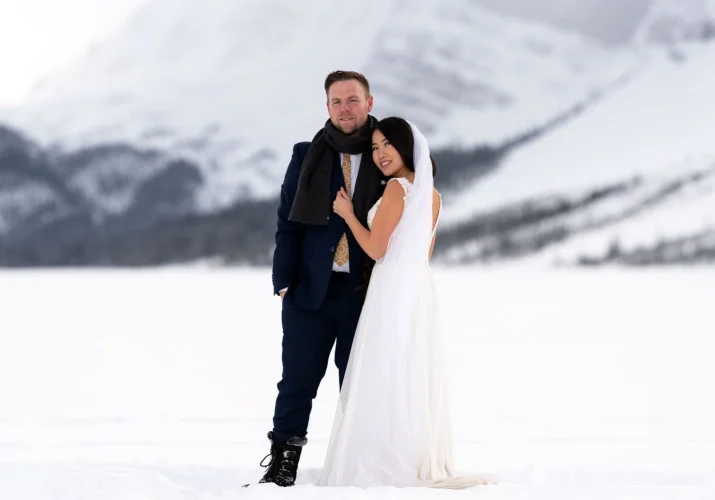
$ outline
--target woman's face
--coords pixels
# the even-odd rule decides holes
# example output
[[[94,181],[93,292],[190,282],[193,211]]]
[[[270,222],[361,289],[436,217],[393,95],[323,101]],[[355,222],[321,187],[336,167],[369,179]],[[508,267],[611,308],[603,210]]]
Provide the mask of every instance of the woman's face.
[[[405,168],[402,158],[395,148],[389,142],[380,130],[374,130],[372,138],[372,144],[373,160],[378,167],[386,177],[391,177]]]

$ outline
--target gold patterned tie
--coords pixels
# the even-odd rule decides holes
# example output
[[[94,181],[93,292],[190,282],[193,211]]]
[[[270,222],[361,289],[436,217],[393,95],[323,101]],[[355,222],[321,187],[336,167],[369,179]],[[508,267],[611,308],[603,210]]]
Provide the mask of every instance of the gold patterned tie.
[[[341,237],[334,255],[334,261],[338,266],[342,266],[349,261],[349,250],[345,232]],[[351,195],[351,158],[349,154],[344,154],[343,157],[342,168],[347,194]]]

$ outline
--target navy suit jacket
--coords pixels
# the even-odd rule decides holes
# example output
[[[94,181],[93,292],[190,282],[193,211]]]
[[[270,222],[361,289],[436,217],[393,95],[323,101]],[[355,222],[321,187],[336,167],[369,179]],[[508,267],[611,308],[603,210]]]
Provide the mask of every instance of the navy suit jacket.
[[[341,187],[345,187],[339,156],[336,151],[331,180],[331,198],[324,202],[330,205],[330,217],[327,225],[315,226],[289,221],[289,215],[297,189],[301,166],[304,158],[310,146],[310,142],[301,142],[294,145],[292,156],[283,181],[277,213],[277,230],[275,236],[276,245],[273,258],[272,278],[275,295],[286,286],[291,298],[298,307],[310,310],[318,310],[325,298],[332,270],[334,253],[342,234],[346,232],[349,248],[350,285],[356,291],[362,287],[358,293],[364,298],[366,284],[364,280],[364,270],[366,255],[357,242],[343,219],[332,211],[332,203]],[[363,155],[358,176],[362,175],[363,168],[375,168]],[[368,207],[372,206],[377,200],[368,200]]]

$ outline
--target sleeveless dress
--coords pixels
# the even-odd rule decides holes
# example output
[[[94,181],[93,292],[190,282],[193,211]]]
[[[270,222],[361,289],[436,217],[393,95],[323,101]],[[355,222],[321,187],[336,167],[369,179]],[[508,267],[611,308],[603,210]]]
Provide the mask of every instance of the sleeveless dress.
[[[419,307],[414,311],[398,311],[389,309],[389,299],[381,290],[384,284],[384,262],[381,258],[375,264],[353,344],[336,412],[324,465],[317,484],[324,486],[351,486],[368,487],[381,486],[404,487],[424,486],[452,488],[463,488],[487,483],[482,478],[455,478],[453,463],[453,440],[450,416],[445,349],[437,318],[436,291],[428,259],[423,268],[412,270],[420,274]],[[409,331],[397,333],[389,317],[394,314],[413,314]],[[403,186],[405,207],[410,201],[412,184],[403,177],[389,180]],[[370,230],[382,198],[368,212],[368,225]],[[441,195],[437,222],[442,208]],[[432,236],[438,227],[435,223]]]

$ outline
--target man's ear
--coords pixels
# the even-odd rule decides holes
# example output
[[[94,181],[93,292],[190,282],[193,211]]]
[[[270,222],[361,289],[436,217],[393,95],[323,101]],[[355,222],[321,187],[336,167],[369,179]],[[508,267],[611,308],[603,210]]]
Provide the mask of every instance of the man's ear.
[[[370,96],[369,96],[367,100],[368,107],[368,111],[369,113],[372,109],[374,100],[372,95]]]

